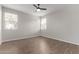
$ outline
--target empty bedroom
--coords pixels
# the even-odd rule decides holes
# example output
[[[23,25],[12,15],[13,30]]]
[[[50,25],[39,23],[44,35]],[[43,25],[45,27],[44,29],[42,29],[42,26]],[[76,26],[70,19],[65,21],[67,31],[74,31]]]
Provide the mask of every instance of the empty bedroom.
[[[79,54],[79,4],[0,4],[0,54]]]

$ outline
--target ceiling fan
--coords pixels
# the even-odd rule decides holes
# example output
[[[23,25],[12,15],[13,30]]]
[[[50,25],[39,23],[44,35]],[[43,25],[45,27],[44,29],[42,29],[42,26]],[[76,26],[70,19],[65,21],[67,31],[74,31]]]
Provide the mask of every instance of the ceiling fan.
[[[44,10],[48,10],[46,8],[42,8],[41,9],[40,4],[33,4],[33,6],[38,10],[36,11]]]

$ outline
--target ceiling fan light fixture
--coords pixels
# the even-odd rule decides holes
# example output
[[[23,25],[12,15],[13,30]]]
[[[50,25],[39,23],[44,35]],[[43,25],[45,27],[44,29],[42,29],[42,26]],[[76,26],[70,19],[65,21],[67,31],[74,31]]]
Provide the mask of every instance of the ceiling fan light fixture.
[[[37,8],[37,12],[42,10],[38,9]]]

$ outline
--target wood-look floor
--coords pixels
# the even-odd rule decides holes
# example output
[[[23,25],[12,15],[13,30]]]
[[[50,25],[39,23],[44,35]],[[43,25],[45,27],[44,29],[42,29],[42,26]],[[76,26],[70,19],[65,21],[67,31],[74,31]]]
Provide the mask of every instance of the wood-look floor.
[[[3,43],[0,47],[0,53],[2,54],[6,54],[4,53],[9,54],[78,54],[79,52],[79,46],[77,45],[72,44],[63,42],[56,40],[43,37],[35,37],[33,38],[25,39],[12,41]]]

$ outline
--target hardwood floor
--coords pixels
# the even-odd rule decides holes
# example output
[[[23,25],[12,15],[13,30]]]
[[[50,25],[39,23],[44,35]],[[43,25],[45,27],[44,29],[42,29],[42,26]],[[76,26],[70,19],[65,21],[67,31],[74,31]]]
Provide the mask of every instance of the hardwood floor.
[[[35,37],[33,38],[25,39],[21,40],[17,40],[3,43],[0,47],[0,53],[3,54],[78,54],[79,52],[79,46],[77,45],[72,44],[64,42],[63,42],[56,40],[43,37]]]

